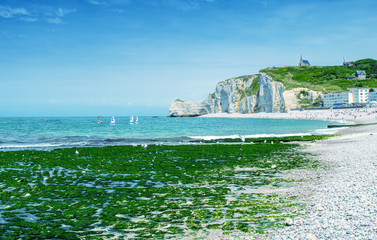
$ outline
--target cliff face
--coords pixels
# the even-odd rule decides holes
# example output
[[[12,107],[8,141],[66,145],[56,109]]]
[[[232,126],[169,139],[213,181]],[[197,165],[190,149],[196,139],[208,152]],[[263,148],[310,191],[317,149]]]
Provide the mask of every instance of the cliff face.
[[[260,77],[260,86],[258,102],[258,111],[263,112],[284,112],[285,110],[285,103],[283,95],[285,88],[283,84],[279,82],[273,81],[272,78],[267,75],[261,72]]]
[[[252,112],[256,104],[257,92],[253,92],[252,89],[254,85],[258,85],[257,74],[252,76],[248,76],[237,78],[230,79],[219,83],[216,87],[216,91],[212,94],[208,96],[206,102],[212,106],[213,106],[212,113],[247,113]]]
[[[207,97],[207,99],[202,102],[196,103],[189,101],[175,100],[169,108],[170,113],[169,116],[179,117],[198,116],[211,113],[242,113],[265,112],[283,112],[290,108],[299,106],[296,94],[301,93],[303,89],[286,91],[284,86],[281,82],[273,81],[273,79],[264,73],[250,76],[245,76],[226,80],[217,84],[215,92]],[[288,99],[289,105],[286,104],[286,98]],[[310,94],[317,96],[314,92]]]
[[[169,110],[170,113],[169,116],[174,117],[191,117],[198,116],[210,113],[213,113],[210,109],[210,105],[203,102],[196,103],[191,101],[187,101],[175,100],[170,107]]]

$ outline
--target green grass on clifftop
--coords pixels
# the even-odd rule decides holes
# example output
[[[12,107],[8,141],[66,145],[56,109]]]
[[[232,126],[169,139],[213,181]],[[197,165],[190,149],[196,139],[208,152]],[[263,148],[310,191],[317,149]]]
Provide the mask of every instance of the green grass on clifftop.
[[[265,73],[274,78],[274,80],[282,82],[285,86],[287,90],[298,87],[303,87],[318,91],[326,92],[343,91],[347,91],[347,88],[358,87],[377,87],[377,81],[375,77],[364,80],[347,80],[347,78],[355,78],[355,70],[365,70],[369,74],[377,74],[377,61],[372,59],[364,59],[355,62],[355,66],[351,67],[337,66],[327,66],[319,67],[321,66],[299,67],[276,67],[263,69],[259,71]]]

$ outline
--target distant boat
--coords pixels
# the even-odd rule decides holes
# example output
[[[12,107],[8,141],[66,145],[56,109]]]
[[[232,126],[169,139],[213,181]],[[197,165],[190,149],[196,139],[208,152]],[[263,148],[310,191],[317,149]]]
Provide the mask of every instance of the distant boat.
[[[130,124],[133,124],[134,122],[134,117],[132,115],[130,118]]]
[[[135,124],[138,124],[138,116],[137,117],[136,115]]]
[[[115,120],[114,115],[111,119],[111,120],[110,124],[114,125],[115,124]]]

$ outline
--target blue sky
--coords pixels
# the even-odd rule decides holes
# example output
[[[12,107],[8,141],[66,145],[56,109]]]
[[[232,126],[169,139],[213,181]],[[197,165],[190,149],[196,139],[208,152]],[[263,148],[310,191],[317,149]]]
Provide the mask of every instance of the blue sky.
[[[257,73],[260,68],[275,66],[297,65],[301,54],[313,65],[340,65],[344,57],[348,60],[356,60],[364,58],[377,58],[377,24],[377,0],[315,0],[311,1],[265,0],[52,0],[0,0],[0,116],[86,116],[109,115],[167,115],[171,102],[177,98],[196,101],[201,101],[213,92],[217,83],[228,78]]]

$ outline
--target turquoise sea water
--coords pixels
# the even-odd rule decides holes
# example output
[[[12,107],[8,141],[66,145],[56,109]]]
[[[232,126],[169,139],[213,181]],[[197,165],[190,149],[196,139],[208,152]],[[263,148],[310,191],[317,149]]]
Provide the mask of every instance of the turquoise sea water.
[[[142,144],[161,143],[188,143],[194,140],[224,138],[237,138],[241,136],[250,137],[315,134],[323,134],[329,122],[325,121],[302,120],[268,119],[224,118],[182,118],[152,117],[139,117],[138,124],[130,124],[130,117],[119,117],[115,116],[116,124],[110,124],[111,117],[98,118],[96,117],[65,117],[43,118],[0,118],[0,150],[39,149],[49,149],[63,147],[97,146],[116,145]],[[97,122],[102,120],[102,124]]]

